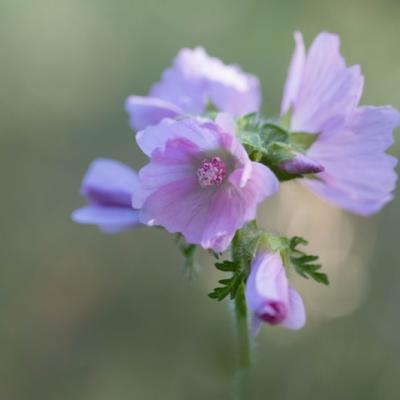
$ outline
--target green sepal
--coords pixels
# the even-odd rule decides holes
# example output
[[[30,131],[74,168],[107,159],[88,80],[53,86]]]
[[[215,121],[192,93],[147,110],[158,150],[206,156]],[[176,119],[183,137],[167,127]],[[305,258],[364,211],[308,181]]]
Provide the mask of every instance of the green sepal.
[[[177,243],[182,255],[184,256],[183,271],[184,275],[190,280],[194,279],[198,274],[200,269],[195,257],[198,246],[194,244],[190,244],[186,242],[181,234],[177,234],[175,238],[175,242]]]
[[[247,151],[252,161],[260,162],[270,168],[281,182],[304,177],[300,174],[292,174],[282,170],[279,165],[286,161],[292,160],[298,153],[305,153],[320,135],[301,132],[289,132],[288,125],[282,119],[279,123],[272,120],[264,120],[259,118],[258,114],[254,113],[243,116],[236,121],[237,131],[237,136]],[[287,118],[290,118],[289,112]]]
[[[294,146],[295,146],[303,151],[305,151],[309,149],[312,145],[318,138],[320,134],[313,134],[305,132],[290,132],[289,135],[289,142]]]

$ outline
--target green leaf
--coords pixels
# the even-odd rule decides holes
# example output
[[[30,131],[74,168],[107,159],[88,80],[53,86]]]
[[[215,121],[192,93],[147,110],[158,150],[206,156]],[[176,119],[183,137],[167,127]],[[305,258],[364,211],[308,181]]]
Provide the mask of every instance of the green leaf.
[[[222,286],[214,288],[214,289],[208,296],[213,299],[221,301],[229,295],[231,299],[235,298],[238,289],[240,285],[244,280],[244,272],[237,269],[230,278],[222,279],[218,281]]]
[[[295,248],[299,245],[308,245],[308,241],[303,238],[298,236],[295,236],[291,238],[290,243],[290,249],[295,250]]]
[[[231,299],[235,298],[240,287],[245,281],[249,272],[248,269],[257,247],[261,232],[254,221],[247,223],[241,230],[237,231],[232,244],[232,261],[226,260],[220,262],[216,262],[215,266],[218,270],[231,273],[230,277],[219,280],[218,282],[221,286],[216,287],[209,295],[210,298],[220,301],[229,295]]]
[[[226,271],[231,272],[235,271],[237,269],[237,265],[231,261],[228,261],[227,260],[217,263],[215,263],[215,265],[218,270],[226,272]]]
[[[322,266],[319,264],[313,263],[319,259],[319,257],[315,255],[310,255],[305,253],[297,247],[302,245],[306,245],[309,243],[304,239],[298,236],[291,238],[288,249],[286,251],[286,265],[292,266],[301,277],[308,279],[310,278],[319,283],[327,285],[329,284],[329,280],[326,274],[320,271]]]

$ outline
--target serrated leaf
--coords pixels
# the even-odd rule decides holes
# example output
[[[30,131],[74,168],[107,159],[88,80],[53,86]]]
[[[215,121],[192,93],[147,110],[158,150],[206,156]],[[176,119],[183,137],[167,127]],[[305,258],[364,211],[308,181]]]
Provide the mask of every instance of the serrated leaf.
[[[233,261],[226,260],[215,264],[216,268],[224,272],[230,272],[232,273],[231,277],[222,279],[217,282],[222,286],[214,288],[212,292],[209,295],[210,298],[217,299],[219,302],[229,295],[231,299],[235,298],[238,288],[244,279],[245,275],[241,269],[239,264]]]
[[[313,272],[313,273],[309,275],[317,282],[320,283],[327,285],[329,285],[329,281],[328,277],[325,273],[317,272]]]
[[[298,236],[295,236],[291,238],[290,243],[290,247],[293,251],[298,245],[307,245],[308,243],[308,241],[303,238]]]
[[[215,263],[215,266],[218,270],[226,272],[232,272],[236,270],[237,269],[237,265],[231,261],[224,260],[226,261]]]
[[[306,264],[310,262],[316,261],[319,257],[315,255],[304,255],[302,256],[297,258],[297,261],[301,264]]]
[[[329,284],[328,276],[324,273],[319,271],[322,265],[313,263],[319,259],[319,256],[313,255],[305,254],[302,250],[298,249],[299,244],[303,246],[309,243],[305,239],[295,236],[290,241],[288,252],[289,253],[288,258],[289,262],[294,268],[298,274],[304,278],[308,279],[310,278],[319,283],[327,285]]]

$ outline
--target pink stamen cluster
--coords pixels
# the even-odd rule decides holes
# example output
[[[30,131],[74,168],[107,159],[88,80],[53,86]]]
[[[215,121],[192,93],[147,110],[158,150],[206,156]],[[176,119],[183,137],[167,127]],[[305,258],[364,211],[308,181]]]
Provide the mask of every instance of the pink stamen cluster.
[[[201,187],[217,186],[222,183],[226,175],[226,170],[224,162],[222,161],[220,157],[215,157],[203,160],[200,167],[197,169],[197,173],[198,181]]]

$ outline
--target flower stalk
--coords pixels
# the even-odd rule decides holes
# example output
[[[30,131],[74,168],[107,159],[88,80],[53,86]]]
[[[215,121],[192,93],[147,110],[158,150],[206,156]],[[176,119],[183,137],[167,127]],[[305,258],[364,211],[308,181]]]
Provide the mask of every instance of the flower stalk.
[[[234,299],[234,306],[236,327],[237,357],[237,370],[235,376],[235,388],[234,399],[244,399],[247,391],[249,372],[251,364],[251,357],[250,342],[248,318],[247,305],[245,295],[245,284],[242,280],[240,284]],[[240,229],[235,236],[232,243],[232,259],[235,264],[240,265],[240,270],[245,271],[250,267],[246,263],[245,259],[241,253],[241,245],[240,241],[241,237]]]
[[[235,396],[234,398],[238,400],[245,398],[245,393],[247,392],[249,371],[251,364],[251,358],[250,343],[248,323],[246,299],[245,298],[244,284],[242,283],[239,288],[236,296],[234,300],[237,335],[238,366],[235,378],[236,379]]]

